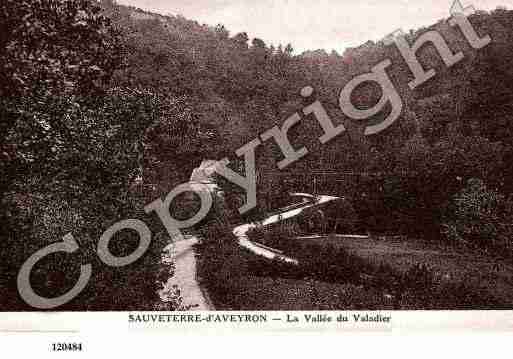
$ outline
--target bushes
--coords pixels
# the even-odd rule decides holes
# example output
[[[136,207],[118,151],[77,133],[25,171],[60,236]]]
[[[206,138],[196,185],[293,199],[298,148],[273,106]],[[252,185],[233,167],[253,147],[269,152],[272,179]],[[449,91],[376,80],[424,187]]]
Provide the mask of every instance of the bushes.
[[[0,309],[30,310],[17,294],[16,276],[25,260],[40,249],[60,240],[68,233],[72,233],[81,248],[71,256],[50,256],[36,265],[32,282],[39,284],[38,293],[54,298],[75,284],[80,263],[92,263],[94,274],[85,290],[72,302],[59,309],[72,310],[112,310],[151,309],[155,293],[155,275],[164,243],[154,240],[148,254],[129,267],[113,269],[102,263],[96,255],[97,242],[104,230],[117,221],[126,218],[148,218],[142,209],[150,198],[135,185],[152,178],[154,168],[161,166],[161,160],[188,155],[201,145],[199,130],[187,98],[170,96],[136,86],[130,87],[113,86],[111,77],[121,66],[123,52],[120,34],[103,15],[96,1],[87,0],[39,1],[8,1],[0,6],[7,20],[2,26],[5,36],[0,53],[1,80],[0,123],[0,199],[0,220],[3,226],[0,236],[0,251],[2,257],[0,286],[6,293],[0,305]],[[122,233],[114,242],[121,255],[130,254],[138,244],[130,234]],[[153,234],[163,231],[161,224],[151,223]]]
[[[216,307],[221,303],[226,306],[230,306],[235,305],[239,297],[245,295],[240,289],[244,281],[244,277],[247,273],[247,263],[234,240],[230,235],[225,233],[224,237],[217,237],[209,239],[197,245],[195,249],[197,254],[197,275],[201,284],[207,288],[210,297]]]
[[[478,179],[471,179],[465,188],[454,196],[451,210],[445,217],[446,220],[443,226],[443,233],[446,239],[453,242],[461,242],[473,246],[496,251],[502,250],[504,255],[511,255],[513,232],[513,201],[496,191],[488,188],[482,180]]]
[[[403,272],[383,262],[365,259],[348,252],[343,248],[321,243],[309,243],[284,234],[288,232],[278,226],[275,231],[268,232],[266,244],[283,251],[285,255],[293,257],[299,261],[299,265],[265,259],[246,252],[238,246],[228,230],[220,237],[216,229],[214,239],[204,241],[198,248],[200,253],[198,265],[199,274],[217,308],[229,309],[254,310],[264,308],[268,310],[285,309],[320,310],[324,308],[335,309],[432,309],[487,309],[508,308],[510,305],[492,295],[476,279],[470,278],[455,281],[449,278],[441,277],[429,266],[422,264],[415,264]],[[301,304],[306,307],[297,308],[286,295],[304,295],[313,297]],[[338,293],[332,297],[325,291],[328,285]],[[255,235],[264,235],[261,230],[251,232],[250,237],[255,241]],[[349,294],[357,296],[349,298]],[[359,302],[355,303],[357,297]]]
[[[437,278],[432,269],[425,265],[414,265],[399,277],[395,293],[397,293],[396,304],[397,308],[405,310],[491,310],[511,309],[511,304],[497,298],[479,283],[477,279],[469,277],[456,281],[444,278]]]
[[[283,262],[266,260],[261,258],[252,258],[249,262],[248,267],[254,275],[276,278],[286,278],[321,281],[331,283],[360,283],[360,273],[362,273],[366,264],[358,258],[350,255],[342,249],[330,246],[308,245],[303,245],[291,239],[287,245],[279,246],[280,249],[284,250],[284,254],[293,257],[299,261],[299,265],[295,265]]]

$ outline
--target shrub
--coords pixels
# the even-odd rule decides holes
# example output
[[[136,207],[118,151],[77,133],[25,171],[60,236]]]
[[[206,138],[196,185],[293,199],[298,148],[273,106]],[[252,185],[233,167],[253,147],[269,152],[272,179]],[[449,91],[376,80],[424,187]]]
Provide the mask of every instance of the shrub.
[[[456,194],[453,198],[451,211],[446,216],[446,221],[442,228],[446,239],[455,242],[460,242],[490,250],[511,250],[513,234],[513,201],[496,191],[488,188],[482,180],[478,179],[471,179],[463,190]]]

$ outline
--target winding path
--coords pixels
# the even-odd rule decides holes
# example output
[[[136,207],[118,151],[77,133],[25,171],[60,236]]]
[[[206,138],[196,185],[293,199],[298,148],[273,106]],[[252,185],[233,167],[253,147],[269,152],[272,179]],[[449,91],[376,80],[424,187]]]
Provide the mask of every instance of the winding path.
[[[159,293],[162,301],[169,301],[168,293],[172,293],[175,285],[180,291],[184,306],[194,306],[189,310],[202,311],[207,311],[214,310],[213,306],[204,294],[200,286],[196,277],[196,260],[193,246],[198,243],[198,238],[191,236],[186,236],[185,240],[170,244],[164,249],[163,262],[168,265],[173,263],[175,267],[173,276],[164,284],[164,288]]]
[[[185,240],[170,244],[164,250],[163,263],[167,265],[174,263],[175,268],[174,275],[164,284],[164,288],[159,293],[161,300],[165,302],[170,300],[169,293],[173,293],[175,286],[180,290],[184,306],[193,306],[190,310],[206,311],[215,310],[212,304],[199,285],[196,274],[197,273],[195,253],[192,247],[199,242],[195,236],[186,236]],[[287,210],[273,215],[258,223],[244,224],[234,228],[233,233],[237,240],[240,247],[244,248],[255,255],[272,260],[279,260],[297,265],[298,261],[296,259],[286,256],[282,252],[251,241],[247,233],[252,229],[257,228],[261,228],[291,218],[298,216],[303,213],[306,209],[325,203],[339,199],[338,197],[326,196],[319,196],[315,202],[308,202],[303,205],[297,206],[293,209]]]
[[[338,197],[328,196],[319,196],[317,201],[308,203],[300,207],[273,215],[259,223],[245,224],[237,227],[233,230],[233,234],[237,237],[238,242],[240,246],[248,250],[254,254],[271,260],[279,260],[298,265],[298,260],[283,255],[282,252],[259,244],[251,241],[247,234],[251,229],[260,228],[291,218],[298,216],[303,213],[307,209],[322,204],[333,201],[338,200]]]

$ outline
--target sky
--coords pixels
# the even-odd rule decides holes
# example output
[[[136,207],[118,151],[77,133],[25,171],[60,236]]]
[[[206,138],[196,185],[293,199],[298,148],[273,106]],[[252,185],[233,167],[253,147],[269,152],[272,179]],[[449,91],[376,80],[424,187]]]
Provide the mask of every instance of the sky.
[[[346,48],[360,45],[369,40],[378,40],[400,28],[406,31],[430,25],[439,20],[450,16],[449,11],[454,0],[118,0],[117,2],[164,14],[180,14],[192,20],[211,25],[224,24],[232,35],[241,32],[247,32],[250,38],[259,37],[269,45],[274,45],[291,43],[298,54],[306,50],[324,49],[329,52],[334,49],[340,53]],[[513,0],[460,0],[464,7],[471,5],[478,9],[491,10],[499,6],[505,6],[509,9],[513,9]]]

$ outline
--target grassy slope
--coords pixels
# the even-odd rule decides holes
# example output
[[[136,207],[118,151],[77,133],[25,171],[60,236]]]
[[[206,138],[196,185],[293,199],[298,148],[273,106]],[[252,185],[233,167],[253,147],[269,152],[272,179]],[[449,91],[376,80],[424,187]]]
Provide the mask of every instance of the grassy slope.
[[[364,274],[360,280],[328,279],[324,275],[312,276],[294,273],[255,259],[252,255],[242,252],[234,243],[224,242],[206,244],[197,250],[200,254],[198,264],[199,274],[216,308],[220,310],[379,310],[402,309],[505,309],[513,307],[513,269],[511,265],[472,252],[438,247],[421,243],[392,240],[346,240],[331,238],[311,240],[323,247],[330,244],[354,255],[351,266],[359,273]],[[418,264],[427,265],[435,280],[423,282],[423,276],[411,275],[411,268]],[[371,270],[372,276],[364,276]],[[321,252],[314,252],[318,257]]]
[[[321,240],[323,243],[343,248],[347,251],[375,264],[385,263],[399,271],[404,272],[416,264],[425,264],[433,271],[436,279],[471,283],[477,287],[487,291],[505,303],[513,303],[513,265],[505,260],[490,257],[482,253],[468,249],[445,246],[440,246],[410,239],[394,238],[371,238],[367,240],[349,240],[333,237]]]
[[[255,269],[255,258],[231,244],[213,244],[198,248],[198,272],[202,285],[208,290],[209,295],[217,310],[358,310],[379,308],[384,309],[393,309],[392,301],[386,298],[381,291],[366,289],[363,285],[327,283],[307,278],[296,279],[289,275],[284,277],[273,277],[258,275]]]

